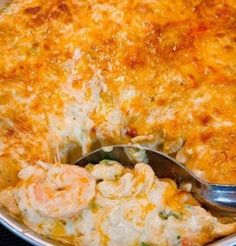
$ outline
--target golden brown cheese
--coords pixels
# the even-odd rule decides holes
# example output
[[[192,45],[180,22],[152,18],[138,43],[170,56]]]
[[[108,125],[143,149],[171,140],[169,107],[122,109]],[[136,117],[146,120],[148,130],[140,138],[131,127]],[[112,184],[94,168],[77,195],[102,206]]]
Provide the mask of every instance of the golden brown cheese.
[[[72,161],[77,157],[101,145],[131,142],[145,144],[153,148],[162,147],[168,153],[177,153],[177,159],[185,164],[199,176],[211,182],[226,183],[236,183],[236,25],[236,8],[234,0],[158,0],[128,0],[120,1],[106,0],[66,1],[15,0],[0,13],[0,153],[1,187],[14,185],[17,171],[26,163],[34,163],[38,160],[52,162],[56,159]],[[5,172],[9,177],[8,181],[5,177]]]

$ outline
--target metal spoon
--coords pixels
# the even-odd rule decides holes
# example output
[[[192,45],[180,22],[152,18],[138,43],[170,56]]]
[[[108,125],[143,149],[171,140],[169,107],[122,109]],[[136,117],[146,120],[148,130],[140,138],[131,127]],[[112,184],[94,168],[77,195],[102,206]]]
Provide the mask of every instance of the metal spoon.
[[[160,178],[171,178],[179,185],[184,184],[182,183],[190,184],[190,190],[193,196],[202,204],[216,212],[224,215],[225,216],[236,216],[236,185],[229,185],[211,184],[201,180],[185,167],[174,159],[161,152],[152,150],[144,147],[131,145],[117,145],[113,146],[109,146],[98,149],[78,160],[75,164],[83,167],[89,163],[95,164],[104,159],[116,160],[125,166],[132,167],[139,162],[143,162],[149,164],[154,171],[156,176]]]

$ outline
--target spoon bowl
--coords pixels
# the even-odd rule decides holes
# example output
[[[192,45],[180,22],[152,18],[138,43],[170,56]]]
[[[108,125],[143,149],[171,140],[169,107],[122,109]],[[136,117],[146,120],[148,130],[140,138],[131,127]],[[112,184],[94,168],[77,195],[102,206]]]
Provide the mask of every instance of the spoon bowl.
[[[109,146],[103,147],[94,151],[78,160],[75,164],[81,166],[85,166],[90,163],[95,164],[99,163],[101,160],[108,159],[117,161],[123,165],[132,168],[137,162],[142,162],[150,165],[158,178],[169,178],[174,180],[178,186],[183,186],[183,184],[187,184],[188,190],[201,204],[220,214],[227,216],[236,216],[236,185],[229,185],[211,184],[200,179],[183,165],[174,159],[159,151],[155,151],[144,147],[133,145],[115,145],[113,146]]]

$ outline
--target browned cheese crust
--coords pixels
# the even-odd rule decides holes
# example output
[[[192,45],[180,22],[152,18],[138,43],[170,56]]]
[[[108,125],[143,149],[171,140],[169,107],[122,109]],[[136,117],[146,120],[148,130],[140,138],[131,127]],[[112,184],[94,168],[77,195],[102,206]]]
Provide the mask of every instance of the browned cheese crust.
[[[26,162],[33,163],[38,160],[54,162],[56,156],[62,160],[69,157],[68,152],[84,154],[101,145],[133,142],[147,145],[156,148],[162,146],[166,153],[177,153],[177,159],[185,164],[199,176],[211,182],[228,183],[236,183],[236,5],[234,0],[139,0],[129,1],[101,0],[29,1],[15,1],[3,10],[0,17],[0,188],[15,184],[17,172]]]

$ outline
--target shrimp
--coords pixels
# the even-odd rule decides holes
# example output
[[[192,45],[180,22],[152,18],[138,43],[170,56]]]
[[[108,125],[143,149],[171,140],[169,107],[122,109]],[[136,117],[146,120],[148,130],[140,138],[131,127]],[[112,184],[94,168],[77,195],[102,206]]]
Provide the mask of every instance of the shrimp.
[[[34,167],[37,169],[33,173],[32,170],[23,170],[18,174],[23,180],[18,190],[18,204],[23,208],[26,203],[36,210],[41,215],[51,218],[64,219],[76,215],[82,209],[88,205],[95,195],[95,184],[96,186],[95,178],[84,168],[76,166],[64,164],[58,164],[50,165],[41,162],[39,167]]]

